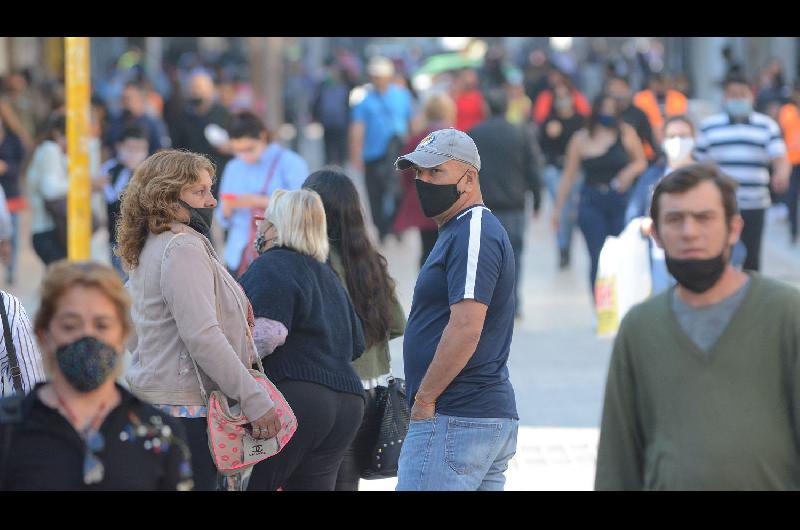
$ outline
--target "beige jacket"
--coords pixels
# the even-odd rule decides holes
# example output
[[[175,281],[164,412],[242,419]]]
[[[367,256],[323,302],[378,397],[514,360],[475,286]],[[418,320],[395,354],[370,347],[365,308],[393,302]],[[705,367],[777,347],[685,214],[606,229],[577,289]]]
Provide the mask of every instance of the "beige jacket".
[[[247,298],[227,271],[207,239],[184,224],[173,223],[171,230],[158,235],[150,234],[140,255],[139,265],[130,272],[128,288],[132,297],[132,316],[136,332],[128,347],[134,357],[126,376],[131,392],[141,399],[157,404],[184,405],[204,405],[192,359],[196,361],[204,376],[203,381],[207,392],[218,389],[230,398],[241,402],[243,414],[252,420],[263,416],[273,405],[266,391],[258,385],[248,371],[250,360],[255,358],[255,347],[247,322]]]

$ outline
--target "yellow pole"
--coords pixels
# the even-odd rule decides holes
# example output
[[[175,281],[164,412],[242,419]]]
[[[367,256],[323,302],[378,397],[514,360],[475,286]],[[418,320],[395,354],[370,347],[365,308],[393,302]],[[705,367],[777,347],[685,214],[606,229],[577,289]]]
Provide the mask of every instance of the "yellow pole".
[[[65,37],[65,64],[68,159],[69,184],[67,217],[68,221],[68,257],[70,261],[88,260],[90,256],[91,224],[91,187],[89,171],[89,150],[90,98],[89,37]]]

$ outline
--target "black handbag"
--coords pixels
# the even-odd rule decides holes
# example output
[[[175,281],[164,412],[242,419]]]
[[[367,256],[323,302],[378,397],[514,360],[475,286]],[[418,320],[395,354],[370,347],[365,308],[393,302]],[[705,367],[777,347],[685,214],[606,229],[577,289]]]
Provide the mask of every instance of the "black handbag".
[[[410,410],[406,397],[406,387],[404,379],[390,377],[386,386],[379,386],[375,387],[374,426],[369,446],[368,457],[361,471],[361,479],[374,479],[391,478],[397,476],[399,458],[403,442],[407,434],[410,417]]]

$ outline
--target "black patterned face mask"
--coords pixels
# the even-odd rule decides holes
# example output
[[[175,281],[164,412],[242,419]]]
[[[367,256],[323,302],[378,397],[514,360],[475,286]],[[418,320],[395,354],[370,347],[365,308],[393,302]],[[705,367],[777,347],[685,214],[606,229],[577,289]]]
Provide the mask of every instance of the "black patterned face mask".
[[[91,336],[86,336],[69,344],[60,347],[56,350],[55,354],[59,368],[71,386],[80,392],[90,392],[100,387],[113,372],[118,362],[119,354],[110,346]]]

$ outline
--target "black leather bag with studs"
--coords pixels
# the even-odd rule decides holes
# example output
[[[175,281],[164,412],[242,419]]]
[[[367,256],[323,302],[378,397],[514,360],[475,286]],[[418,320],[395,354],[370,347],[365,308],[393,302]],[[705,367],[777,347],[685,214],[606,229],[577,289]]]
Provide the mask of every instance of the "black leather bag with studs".
[[[361,477],[365,479],[374,479],[391,478],[397,476],[398,464],[402,445],[407,433],[410,417],[410,411],[406,396],[406,385],[403,379],[390,377],[387,382],[387,386],[379,386],[375,388],[375,403],[374,412],[375,418],[374,443],[370,444],[370,450],[361,472]]]

